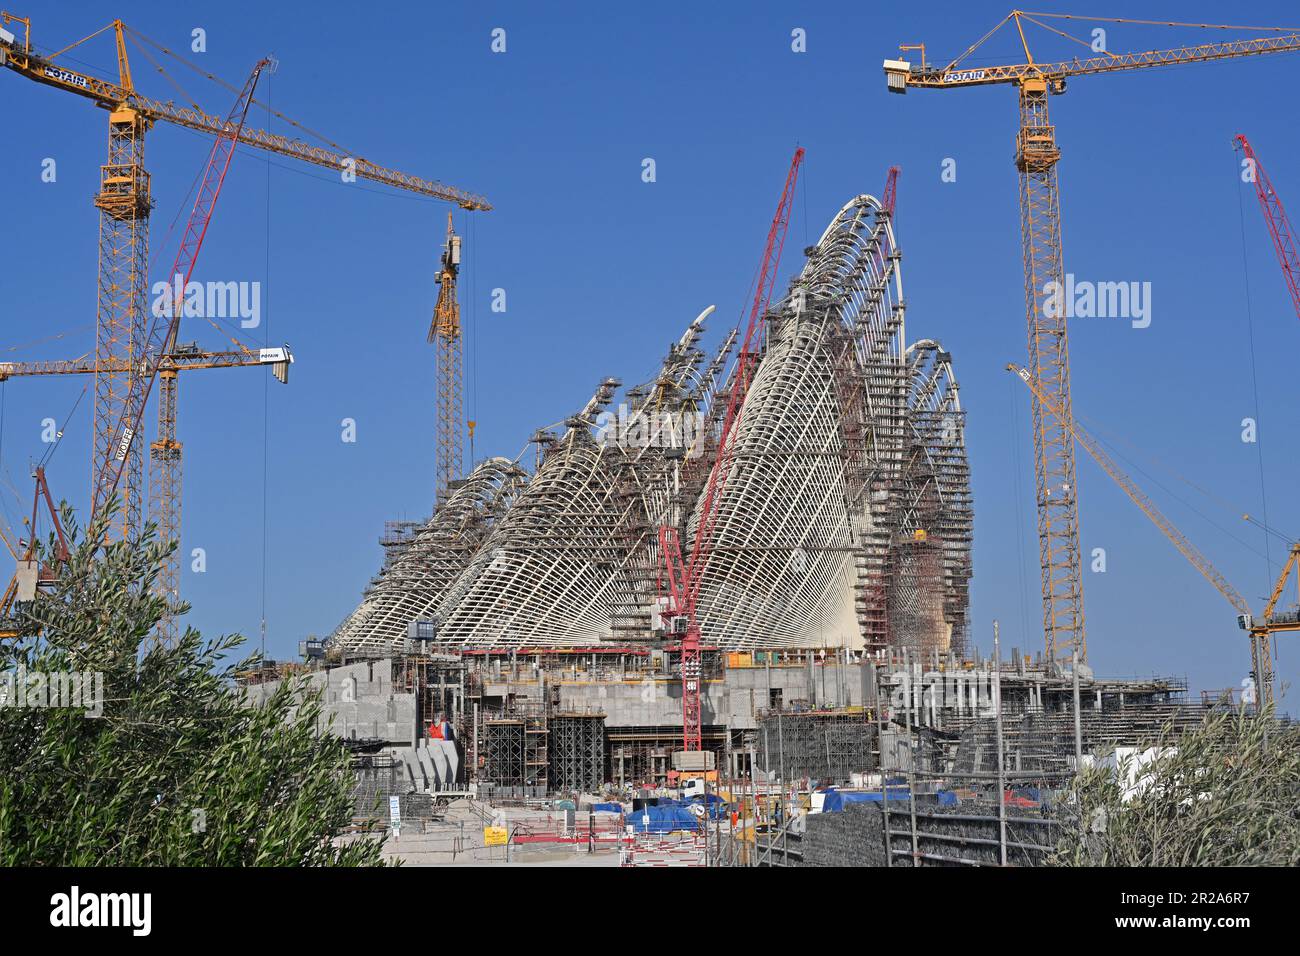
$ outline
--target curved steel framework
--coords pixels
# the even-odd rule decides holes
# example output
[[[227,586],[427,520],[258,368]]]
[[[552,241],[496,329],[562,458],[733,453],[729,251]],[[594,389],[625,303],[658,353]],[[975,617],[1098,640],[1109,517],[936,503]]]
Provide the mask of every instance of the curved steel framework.
[[[449,496],[433,515],[389,561],[372,583],[360,606],[329,636],[331,645],[349,648],[368,646],[383,648],[405,639],[411,622],[430,618],[449,587],[479,549],[491,528],[507,511],[527,476],[513,461],[497,457],[482,462]]]
[[[946,647],[964,632],[970,541],[970,495],[964,454],[963,421],[949,356],[929,341],[907,350],[901,262],[889,212],[876,198],[862,194],[845,205],[810,252],[806,266],[770,319],[772,333],[743,409],[736,458],[726,484],[701,585],[701,631],[707,641],[730,647],[807,646],[880,649],[891,644]]]
[[[446,595],[438,611],[440,641],[453,644],[522,644],[591,643],[612,638],[612,611],[630,598],[629,551],[621,537],[629,503],[621,498],[611,456],[594,440],[590,429],[596,417],[613,396],[616,383],[606,382],[581,415],[569,422],[563,437],[548,443],[541,466],[514,505]]]
[[[569,420],[562,438],[543,432],[533,437],[545,450],[538,470],[507,516],[445,597],[438,612],[440,640],[450,644],[529,645],[566,645],[647,638],[653,629],[659,560],[657,529],[668,520],[682,479],[676,465],[687,452],[688,418],[707,403],[734,338],[730,336],[711,363],[697,344],[711,307],[694,320],[679,341],[671,347],[655,379],[624,391],[625,402],[616,409],[609,409],[620,383],[606,379],[583,411]]]
[[[934,340],[906,344],[901,266],[889,212],[876,198],[861,194],[845,205],[824,232],[788,292],[766,317],[769,332],[743,403],[730,471],[722,487],[700,578],[699,617],[704,643],[724,648],[821,647],[879,650],[891,645],[960,649],[966,631],[972,514],[961,405],[950,355]],[[538,431],[539,467],[475,546],[462,541],[455,561],[426,572],[418,541],[402,551],[332,642],[343,647],[381,646],[404,635],[409,621],[428,617],[438,624],[438,641],[447,645],[538,646],[645,640],[660,634],[659,527],[668,525],[692,542],[721,426],[718,413],[734,380],[733,332],[711,358],[698,345],[709,309],[671,347],[655,380],[623,391],[624,404],[611,409],[620,384],[609,379],[560,432]],[[671,430],[689,416],[703,424],[694,433]],[[442,507],[425,530],[442,526]]]
[[[973,523],[973,514],[964,437],[964,418],[950,355],[936,341],[924,340],[912,344],[906,352],[907,384],[907,427],[904,465],[891,513],[896,524],[892,550],[896,557],[891,563],[894,581],[890,614],[894,643],[921,649],[932,647],[965,651]]]

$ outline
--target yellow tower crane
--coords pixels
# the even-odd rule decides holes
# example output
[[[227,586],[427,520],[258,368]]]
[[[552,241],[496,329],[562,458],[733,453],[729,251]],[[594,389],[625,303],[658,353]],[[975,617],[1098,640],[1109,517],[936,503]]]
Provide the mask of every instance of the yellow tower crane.
[[[446,238],[441,258],[441,266],[436,279],[439,289],[427,341],[436,345],[436,393],[437,397],[436,464],[436,501],[441,502],[447,494],[451,483],[461,476],[463,443],[461,428],[463,418],[463,345],[457,282],[461,259],[461,237],[454,233],[452,215],[448,211]]]
[[[181,371],[270,365],[275,379],[287,384],[288,367],[295,360],[288,346],[252,350],[237,342],[238,349],[223,351],[202,351],[191,345],[174,345],[164,357],[159,370],[160,392],[158,411],[158,437],[150,446],[152,491],[150,496],[151,518],[157,526],[160,541],[180,541],[182,509],[182,444],[176,437],[177,394],[176,377]],[[169,608],[158,624],[158,638],[165,643],[174,640],[177,634],[176,609],[179,603],[180,565],[179,550],[174,550],[166,559],[155,583],[155,591],[166,599]],[[0,363],[0,381],[18,377],[96,374],[101,369],[92,358],[21,363]],[[108,371],[123,371],[112,367]]]
[[[920,51],[920,64],[895,58],[883,62],[889,91],[903,93],[912,88],[945,90],[1002,84],[1014,85],[1018,93],[1019,119],[1014,158],[1020,175],[1021,231],[1028,330],[1029,373],[1068,421],[1071,407],[1066,310],[1046,307],[1055,290],[1063,287],[1059,189],[1056,169],[1061,153],[1048,113],[1048,95],[1064,93],[1068,78],[1300,50],[1300,33],[1290,28],[1178,23],[1021,12],[1013,11],[960,56],[940,67],[926,63],[924,43],[899,48]],[[1054,416],[1044,416],[1036,404],[1033,416],[1038,522],[1045,646],[1049,659],[1069,659],[1073,651],[1087,659],[1074,454],[1068,432]],[[1260,33],[1265,35],[1156,50],[1118,54],[1096,50],[1094,42],[1074,37],[1043,20],[1140,24]],[[1007,24],[1014,26],[1026,62],[991,66],[964,65],[971,55]],[[1057,61],[1037,61],[1024,32],[1028,22],[1087,47],[1090,55]]]
[[[1249,633],[1251,642],[1252,672],[1263,704],[1270,705],[1274,702],[1271,636],[1274,632],[1300,631],[1300,613],[1275,614],[1275,608],[1300,553],[1300,543],[1292,545],[1288,561],[1261,616],[1255,619],[1246,600],[1213,565],[1173,524],[1110,457],[1095,438],[1073,418],[1066,417],[1062,409],[1051,401],[1040,383],[1034,380],[1029,370],[1011,363],[1006,366],[1026,383],[1036,399],[1035,406],[1055,420],[1067,435],[1071,436],[1146,515],[1188,561],[1236,610],[1238,626]]]
[[[145,133],[159,121],[214,135],[223,131],[224,120],[195,106],[181,106],[143,96],[134,88],[126,40],[149,44],[167,55],[176,55],[116,20],[75,43],[51,53],[38,52],[32,45],[30,19],[0,11],[0,67],[39,83],[87,98],[109,113],[108,159],[101,169],[101,186],[94,202],[100,213],[98,305],[96,325],[94,431],[91,461],[91,513],[98,512],[110,492],[99,479],[109,471],[133,378],[139,374],[147,335],[148,218],[153,204],[144,159]],[[327,148],[245,125],[238,132],[238,144],[339,171],[346,181],[364,179],[455,204],[467,210],[491,210],[485,197],[375,164],[330,144]],[[61,55],[110,30],[116,43],[118,75],[115,83],[63,65]],[[128,450],[124,479],[124,506],[118,531],[123,537],[138,530],[142,510],[143,460],[140,442],[132,442]],[[163,401],[175,399],[175,378],[163,386]],[[307,133],[311,132],[277,112],[276,117]],[[162,71],[156,60],[141,46],[146,56]]]

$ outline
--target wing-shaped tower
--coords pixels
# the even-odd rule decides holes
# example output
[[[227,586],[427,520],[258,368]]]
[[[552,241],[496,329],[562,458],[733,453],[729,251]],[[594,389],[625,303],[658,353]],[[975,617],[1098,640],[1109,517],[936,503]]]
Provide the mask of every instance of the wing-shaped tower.
[[[964,636],[971,536],[969,478],[964,449],[964,423],[949,355],[929,339],[907,348],[900,254],[894,239],[890,212],[874,197],[861,195],[846,203],[807,255],[805,266],[768,317],[767,342],[742,407],[731,471],[722,487],[700,574],[699,617],[704,641],[722,647],[840,647],[879,650],[888,646],[945,647]],[[698,499],[686,529],[692,537],[701,525]]]
[[[328,645],[339,650],[386,649],[406,638],[410,623],[431,617],[445,593],[496,524],[507,511],[526,478],[525,472],[511,460],[497,457],[483,461],[453,489],[432,516],[388,562],[368,590],[360,606],[329,636]]]
[[[800,646],[861,646],[865,610],[860,583],[863,542],[874,534],[871,495],[898,467],[897,449],[905,400],[902,371],[903,307],[901,276],[888,216],[875,198],[863,195],[847,203],[824,232],[788,293],[768,317],[767,344],[742,407],[732,469],[717,503],[718,512],[700,576],[700,621],[705,641],[729,647]],[[699,514],[693,515],[687,532],[694,535]]]

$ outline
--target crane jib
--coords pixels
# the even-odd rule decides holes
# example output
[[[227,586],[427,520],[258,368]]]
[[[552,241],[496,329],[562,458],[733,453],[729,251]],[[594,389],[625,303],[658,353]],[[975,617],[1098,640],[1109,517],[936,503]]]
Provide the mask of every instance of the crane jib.
[[[46,77],[68,84],[80,87],[84,89],[89,89],[89,82],[86,77],[71,71],[50,65],[46,65],[43,72]]]

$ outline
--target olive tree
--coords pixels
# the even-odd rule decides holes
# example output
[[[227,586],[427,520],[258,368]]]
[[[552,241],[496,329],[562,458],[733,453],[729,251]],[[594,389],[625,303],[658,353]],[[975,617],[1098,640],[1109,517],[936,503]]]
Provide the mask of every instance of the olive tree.
[[[100,545],[114,507],[108,508],[79,536],[69,510],[63,509],[73,546],[54,589],[22,607],[18,640],[0,642],[0,675],[17,691],[0,711],[0,865],[127,866],[378,865],[382,841],[363,839],[342,844],[334,838],[352,817],[350,758],[340,740],[317,732],[320,699],[287,679],[261,706],[251,707],[234,685],[233,674],[259,664],[256,654],[237,662],[231,653],[244,642],[238,635],[207,639],[189,627],[170,647],[157,644],[152,635],[166,605],[152,588],[172,543],[159,542],[150,527],[137,542]],[[103,697],[82,707],[44,706],[32,675],[86,675]]]

